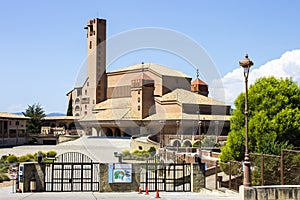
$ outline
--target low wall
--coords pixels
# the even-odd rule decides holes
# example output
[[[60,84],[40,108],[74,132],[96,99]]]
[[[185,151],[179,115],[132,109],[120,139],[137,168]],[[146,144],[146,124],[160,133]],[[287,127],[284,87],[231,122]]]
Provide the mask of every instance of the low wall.
[[[61,143],[75,140],[81,137],[77,135],[59,135],[58,142],[59,143]]]
[[[130,147],[131,149],[140,150],[148,150],[152,147],[155,147],[157,149],[159,148],[159,144],[154,142],[152,142],[148,139],[143,140],[139,138],[135,139],[131,138]]]
[[[130,183],[109,183],[108,180],[108,172],[109,174],[108,165],[110,164],[105,164],[101,163],[100,166],[100,192],[137,192],[139,187],[140,187],[140,181],[141,165],[139,164],[132,164],[132,182]]]
[[[276,185],[274,186],[262,186],[248,187],[240,186],[239,192],[241,200],[299,200],[300,198],[300,185]]]

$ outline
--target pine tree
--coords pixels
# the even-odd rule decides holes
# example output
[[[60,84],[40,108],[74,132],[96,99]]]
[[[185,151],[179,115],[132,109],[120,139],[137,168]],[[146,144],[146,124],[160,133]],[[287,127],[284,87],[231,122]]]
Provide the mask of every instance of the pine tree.
[[[67,114],[67,116],[73,116],[73,112],[72,109],[73,111],[72,107],[73,109],[72,102],[72,94],[71,94],[68,105]]]
[[[23,115],[30,118],[27,122],[27,132],[33,134],[37,134],[41,133],[41,131],[42,119],[46,116],[44,111],[41,105],[39,104],[33,104],[32,106],[28,105],[28,107],[24,113],[23,111]]]

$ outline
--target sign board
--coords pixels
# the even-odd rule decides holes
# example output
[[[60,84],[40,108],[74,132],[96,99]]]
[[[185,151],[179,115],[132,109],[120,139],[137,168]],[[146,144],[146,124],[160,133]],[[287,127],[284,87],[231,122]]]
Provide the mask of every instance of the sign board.
[[[10,166],[9,171],[8,175],[9,174],[10,179],[14,180],[17,179],[18,173],[18,167],[14,166]]]
[[[132,181],[132,164],[121,164],[117,163],[115,164],[109,164],[108,175],[108,182],[111,183],[131,183]]]

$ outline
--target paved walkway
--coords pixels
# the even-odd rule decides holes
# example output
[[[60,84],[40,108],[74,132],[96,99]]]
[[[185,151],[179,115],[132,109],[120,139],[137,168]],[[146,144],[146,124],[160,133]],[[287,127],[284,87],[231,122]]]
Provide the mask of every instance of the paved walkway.
[[[46,193],[11,193],[11,187],[6,187],[4,188],[0,188],[0,199],[3,200],[24,200],[22,199],[29,200],[56,200],[60,199],[67,200],[73,200],[77,199],[84,200],[101,200],[105,199],[114,200],[130,200],[134,199],[138,200],[155,199],[156,193],[149,193],[149,195],[133,193],[110,193],[88,192],[83,193],[79,192],[65,193],[67,192],[61,193],[52,192]],[[168,192],[160,192],[159,195],[161,200],[176,200],[191,199],[198,200],[196,199],[202,200],[200,199],[209,200],[237,200],[239,199],[237,195],[216,192],[212,192],[207,194],[197,193],[188,193],[178,192],[174,193]]]

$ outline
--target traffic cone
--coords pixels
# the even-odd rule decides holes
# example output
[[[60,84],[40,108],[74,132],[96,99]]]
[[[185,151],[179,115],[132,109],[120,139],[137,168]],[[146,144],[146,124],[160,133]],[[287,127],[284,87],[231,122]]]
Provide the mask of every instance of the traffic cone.
[[[139,186],[138,193],[138,194],[142,194],[141,186],[140,188]]]
[[[148,187],[146,185],[145,195],[149,195]]]
[[[160,198],[158,189],[156,190],[156,194],[155,198]]]

